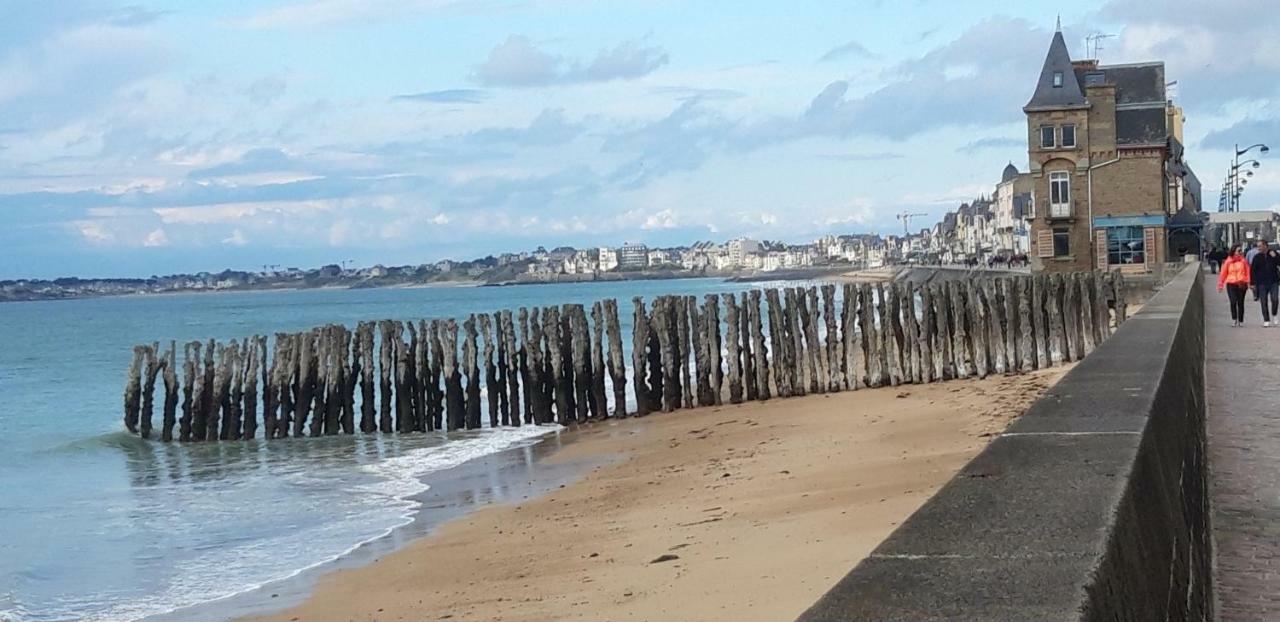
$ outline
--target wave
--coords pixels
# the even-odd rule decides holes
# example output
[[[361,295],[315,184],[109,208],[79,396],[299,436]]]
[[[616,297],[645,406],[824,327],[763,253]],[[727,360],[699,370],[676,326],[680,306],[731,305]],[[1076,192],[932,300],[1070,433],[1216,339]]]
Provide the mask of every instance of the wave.
[[[532,445],[563,428],[558,425],[489,429],[453,434],[442,444],[415,448],[344,472],[331,470],[328,474],[307,470],[281,477],[297,477],[296,486],[316,486],[318,479],[328,494],[322,496],[301,492],[281,501],[290,504],[293,515],[327,517],[260,537],[224,540],[222,546],[174,555],[167,581],[143,597],[135,592],[122,599],[119,593],[78,594],[74,602],[62,601],[60,611],[43,611],[34,617],[28,611],[0,609],[0,622],[76,619],[92,621],[138,620],[158,616],[182,615],[182,610],[231,598],[298,575],[351,554],[359,548],[413,522],[422,504],[415,498],[430,488],[421,480],[426,475],[453,468],[471,460],[513,448]],[[124,434],[107,434],[79,441],[78,445],[119,446],[121,437],[132,439]],[[169,489],[164,496],[171,501],[183,493]],[[225,505],[226,517],[240,510]],[[231,498],[217,503],[236,503]]]

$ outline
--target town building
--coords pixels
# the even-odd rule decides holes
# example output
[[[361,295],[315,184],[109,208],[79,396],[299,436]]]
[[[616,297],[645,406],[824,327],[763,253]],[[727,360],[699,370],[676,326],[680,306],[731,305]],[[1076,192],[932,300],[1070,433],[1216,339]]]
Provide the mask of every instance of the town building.
[[[1020,173],[1014,164],[1009,163],[1003,171],[1000,183],[996,186],[993,231],[996,252],[1004,256],[1017,255],[1028,255],[1030,251],[1030,240],[1028,219],[1034,218],[1033,178],[1028,173]]]
[[[1170,226],[1180,208],[1184,213],[1177,222],[1191,221],[1200,210],[1199,184],[1185,160],[1180,138],[1183,112],[1167,98],[1165,72],[1163,62],[1100,66],[1097,60],[1071,61],[1061,30],[1053,35],[1034,93],[1024,108],[1027,120],[1029,169],[1034,215],[1030,222],[1032,268],[1040,270],[1069,271],[1116,266],[1135,271],[1145,271],[1168,258],[1172,231],[1186,233],[1186,226]]]
[[[637,243],[624,243],[618,253],[618,269],[628,270],[643,269],[649,266],[649,250],[646,245]]]

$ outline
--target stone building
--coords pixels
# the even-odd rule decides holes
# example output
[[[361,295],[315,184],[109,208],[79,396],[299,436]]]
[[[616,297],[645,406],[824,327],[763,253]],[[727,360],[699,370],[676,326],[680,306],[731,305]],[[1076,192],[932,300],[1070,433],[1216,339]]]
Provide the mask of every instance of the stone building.
[[[1003,171],[1001,181],[996,187],[995,196],[995,215],[994,230],[996,252],[1004,256],[1030,254],[1030,241],[1028,220],[1034,217],[1033,179],[1030,174],[1020,173],[1013,164],[1009,163]]]
[[[1027,118],[1029,168],[1035,213],[1030,222],[1032,268],[1054,272],[1113,267],[1142,272],[1169,257],[1170,222],[1178,212],[1199,213],[1199,184],[1182,156],[1181,133],[1182,112],[1167,97],[1163,62],[1100,66],[1096,60],[1071,61],[1062,33],[1055,32],[1033,95],[1024,109]]]

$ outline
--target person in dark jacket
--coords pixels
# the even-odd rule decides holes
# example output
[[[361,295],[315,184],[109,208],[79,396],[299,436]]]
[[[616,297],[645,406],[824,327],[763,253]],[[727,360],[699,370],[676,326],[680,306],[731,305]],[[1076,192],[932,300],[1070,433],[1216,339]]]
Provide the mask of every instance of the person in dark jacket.
[[[1254,289],[1255,297],[1260,301],[1264,327],[1270,327],[1272,316],[1276,316],[1280,302],[1280,258],[1276,251],[1269,249],[1267,241],[1259,241],[1256,252],[1250,263],[1250,273]],[[1280,325],[1280,317],[1276,322]]]

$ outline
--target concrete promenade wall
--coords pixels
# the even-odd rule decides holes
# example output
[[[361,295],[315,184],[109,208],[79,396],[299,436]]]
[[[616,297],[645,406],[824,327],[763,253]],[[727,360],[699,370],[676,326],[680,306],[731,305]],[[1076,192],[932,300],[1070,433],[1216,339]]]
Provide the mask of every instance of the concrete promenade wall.
[[[1205,430],[1203,274],[1195,266],[1179,274],[1111,337],[1076,367],[853,570],[799,618],[807,622],[863,620],[1201,620],[1213,618]]]

